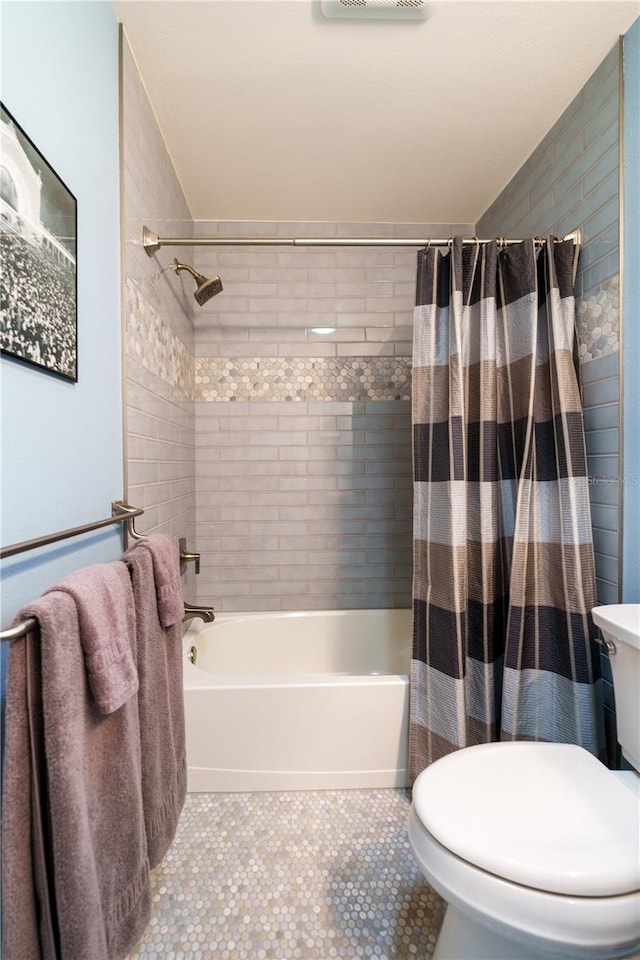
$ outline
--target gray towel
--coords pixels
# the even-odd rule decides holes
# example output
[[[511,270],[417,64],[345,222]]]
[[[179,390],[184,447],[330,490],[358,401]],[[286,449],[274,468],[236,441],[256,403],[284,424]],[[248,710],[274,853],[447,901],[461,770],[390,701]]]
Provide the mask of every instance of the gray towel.
[[[120,562],[98,564],[76,571],[56,585],[55,590],[68,593],[76,603],[80,627],[80,634],[87,675],[93,698],[99,710],[105,714],[113,712],[135,694],[138,688],[138,679],[133,652],[134,634],[134,619],[130,616],[131,596],[131,584],[127,573]]]
[[[15,641],[10,653],[11,682],[7,690],[8,729],[5,762],[3,825],[4,960],[52,960],[43,923],[37,920],[48,891],[53,921],[52,937],[59,939],[55,956],[63,960],[122,960],[136,944],[151,915],[151,895],[141,792],[140,739],[137,697],[129,698],[118,710],[105,715],[98,710],[88,683],[76,604],[68,592],[52,591],[22,610],[17,619],[37,618],[40,628],[35,669],[28,678],[23,645],[32,638]],[[29,755],[34,750],[43,769],[41,784],[45,792],[39,818]],[[134,633],[132,593],[125,605],[128,634]],[[45,845],[39,868],[37,857],[38,843]]]
[[[177,538],[169,535],[157,534],[144,539],[137,543],[132,549],[146,548],[150,553],[152,561],[159,620],[165,628],[181,622],[184,615],[184,602],[180,570],[180,546]]]
[[[171,616],[172,626],[164,627],[160,620],[159,584],[154,575],[159,565],[154,563],[152,545],[156,537],[138,543],[123,556],[131,573],[136,613],[137,662],[139,685],[138,698],[142,752],[142,789],[149,861],[152,868],[161,861],[173,839],[186,794],[186,758],[182,662],[182,624]],[[173,550],[166,552],[175,566],[163,572],[164,583],[179,581],[179,551],[176,539]],[[183,607],[181,587],[179,597],[173,597],[173,607]]]
[[[12,643],[9,654],[7,676],[7,698],[5,720],[5,757],[2,810],[2,888],[3,892],[2,917],[2,948],[0,955],[8,960],[57,960],[59,953],[54,900],[50,886],[51,867],[45,844],[46,821],[42,809],[42,790],[45,779],[44,739],[42,735],[41,682],[39,631],[37,627],[26,638]]]

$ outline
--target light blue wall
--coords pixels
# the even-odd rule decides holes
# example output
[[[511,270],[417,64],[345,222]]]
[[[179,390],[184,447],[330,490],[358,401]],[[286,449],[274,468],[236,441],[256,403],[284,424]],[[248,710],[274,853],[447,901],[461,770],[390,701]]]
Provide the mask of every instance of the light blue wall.
[[[118,29],[110,3],[99,2],[3,2],[2,7],[2,100],[78,200],[78,384],[72,384],[5,357],[0,362],[2,409],[2,439],[1,539],[3,546],[109,516],[111,501],[123,497],[121,382],[118,130]],[[2,562],[2,627],[8,625],[18,608],[73,569],[120,555],[122,535],[117,527]]]
[[[624,314],[624,449],[623,540],[622,597],[625,602],[640,602],[640,341],[640,18],[625,35],[623,49],[624,79]]]

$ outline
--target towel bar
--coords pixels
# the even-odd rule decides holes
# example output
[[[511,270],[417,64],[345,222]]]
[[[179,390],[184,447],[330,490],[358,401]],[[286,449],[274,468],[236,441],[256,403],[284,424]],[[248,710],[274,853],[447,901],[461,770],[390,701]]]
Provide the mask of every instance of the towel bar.
[[[37,621],[34,617],[28,619],[12,627],[0,631],[0,642],[16,640],[26,635],[37,627]],[[205,622],[210,623],[214,621],[215,617],[214,609],[206,606],[198,606],[185,603],[185,613],[183,617],[183,623],[187,622],[192,619],[201,619]]]
[[[111,517],[64,530],[56,533],[13,544],[0,549],[0,559],[4,559],[21,553],[67,539],[111,525],[122,522],[126,524],[128,536],[137,541],[144,539],[144,535],[137,532],[135,528],[135,518],[144,514],[144,509],[134,507],[123,501],[113,501],[112,506],[112,513]],[[196,573],[199,574],[200,554],[187,551],[185,538],[180,538],[181,568],[188,562],[195,561]]]
[[[40,537],[10,545],[0,550],[0,559],[4,559],[15,555],[118,523],[126,523],[127,535],[137,542],[146,538],[137,532],[134,524],[135,518],[144,514],[144,509],[134,507],[123,501],[113,501],[111,507],[113,512],[110,517]],[[35,619],[30,618],[23,622],[0,632],[0,642],[18,639],[33,630],[36,625]],[[186,539],[180,538],[180,557],[181,571],[183,573],[187,562],[195,562],[195,572],[199,574],[200,554],[187,552]],[[186,614],[187,610],[194,611],[190,616],[201,617],[209,622],[213,619],[213,612],[211,608],[193,606],[186,604],[185,609],[185,619],[191,619]]]
[[[122,522],[133,523],[134,518],[143,514],[144,510],[140,508],[136,508],[122,501],[116,501],[111,504],[112,510],[111,517],[44,536],[13,544],[0,550],[0,559],[2,559],[43,546],[102,528],[111,525]]]

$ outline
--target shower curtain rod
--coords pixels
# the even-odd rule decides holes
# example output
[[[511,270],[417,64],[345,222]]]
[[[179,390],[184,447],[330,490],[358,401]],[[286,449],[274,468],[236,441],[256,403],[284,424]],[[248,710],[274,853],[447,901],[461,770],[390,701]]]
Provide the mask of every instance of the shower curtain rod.
[[[437,239],[431,238],[353,238],[326,237],[322,238],[239,237],[181,238],[162,238],[144,226],[142,237],[142,244],[148,256],[152,256],[163,246],[345,246],[357,247],[376,246],[449,246],[452,238]],[[576,246],[581,246],[581,230],[578,228],[565,236],[554,238],[556,242],[572,241]],[[462,239],[463,244],[485,244],[493,241],[488,239],[480,240],[476,237]],[[502,246],[522,243],[523,239],[495,238]],[[547,242],[545,237],[534,237],[537,242]]]

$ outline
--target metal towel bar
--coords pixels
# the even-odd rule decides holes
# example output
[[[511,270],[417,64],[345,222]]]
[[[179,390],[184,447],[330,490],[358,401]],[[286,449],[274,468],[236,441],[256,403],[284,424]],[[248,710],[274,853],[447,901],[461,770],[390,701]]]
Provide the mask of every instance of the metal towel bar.
[[[0,559],[4,559],[15,555],[99,529],[114,524],[124,522],[129,524],[129,531],[135,540],[140,538],[133,528],[133,520],[144,513],[143,509],[133,507],[122,501],[114,501],[112,505],[112,513],[111,517],[100,520],[87,524],[71,528],[48,535],[13,544],[0,550]]]
[[[127,533],[132,540],[141,540],[145,538],[135,530],[134,519],[144,514],[144,509],[134,507],[123,501],[114,501],[112,505],[112,513],[111,517],[71,528],[52,534],[13,544],[0,550],[0,560],[9,557],[118,523],[126,523]],[[9,641],[17,639],[32,631],[37,626],[35,618],[29,618],[23,622],[0,632],[0,641]],[[214,618],[213,609],[189,604],[185,604],[185,621],[196,616],[210,623]],[[181,569],[183,573],[186,562],[195,562],[196,573],[199,573],[200,554],[187,552],[185,539],[180,539]]]

